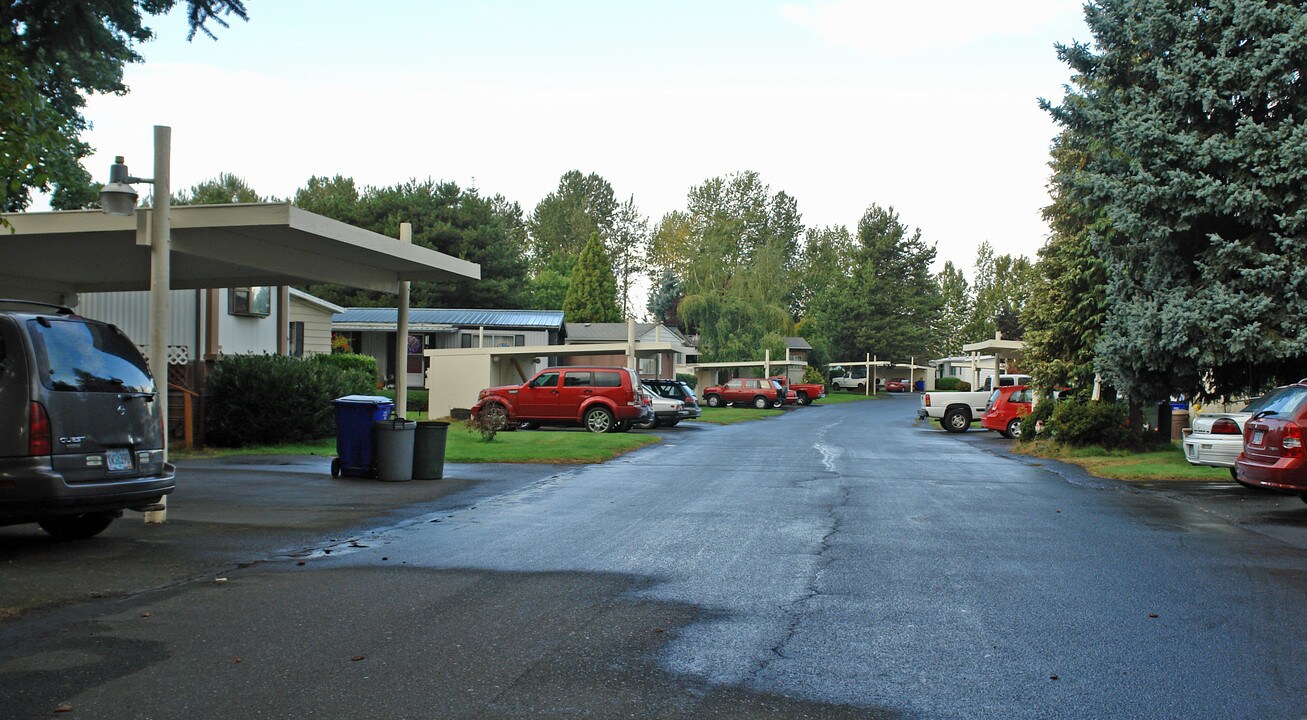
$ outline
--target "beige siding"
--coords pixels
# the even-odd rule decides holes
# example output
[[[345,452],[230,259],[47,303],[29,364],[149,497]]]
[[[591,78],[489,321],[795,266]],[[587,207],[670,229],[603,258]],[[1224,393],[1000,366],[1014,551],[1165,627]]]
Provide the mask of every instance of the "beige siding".
[[[328,310],[304,303],[292,297],[290,305],[290,322],[304,322],[304,353],[306,357],[313,354],[326,353],[331,353],[331,325],[332,313]]]

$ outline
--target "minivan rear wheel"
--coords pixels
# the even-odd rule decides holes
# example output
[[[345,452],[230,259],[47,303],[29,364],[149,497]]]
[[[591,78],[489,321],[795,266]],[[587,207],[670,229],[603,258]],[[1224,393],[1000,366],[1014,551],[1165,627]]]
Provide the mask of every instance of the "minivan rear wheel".
[[[57,539],[65,540],[84,539],[91,538],[105,530],[118,515],[114,512],[98,512],[75,515],[58,516],[45,519],[38,522],[39,526],[46,532]]]

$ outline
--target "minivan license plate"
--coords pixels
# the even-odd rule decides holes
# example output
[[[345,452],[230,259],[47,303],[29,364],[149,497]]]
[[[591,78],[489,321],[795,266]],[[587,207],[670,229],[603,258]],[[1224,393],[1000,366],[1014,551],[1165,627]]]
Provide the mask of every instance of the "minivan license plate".
[[[107,469],[110,471],[120,471],[132,469],[132,462],[130,450],[125,448],[119,448],[106,450],[106,457]]]
[[[1263,440],[1265,430],[1254,430],[1251,441],[1254,444],[1261,444]]]

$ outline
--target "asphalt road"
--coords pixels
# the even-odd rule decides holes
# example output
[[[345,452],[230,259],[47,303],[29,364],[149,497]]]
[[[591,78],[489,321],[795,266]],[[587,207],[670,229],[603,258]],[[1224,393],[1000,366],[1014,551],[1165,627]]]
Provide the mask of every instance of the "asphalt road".
[[[224,556],[247,555],[215,576],[208,566],[180,563],[172,581],[127,579],[122,592],[20,609],[0,627],[0,717],[48,717],[63,703],[68,717],[127,718],[325,717],[1298,718],[1307,716],[1307,616],[1300,610],[1307,593],[1307,504],[1216,485],[1135,488],[1010,454],[992,433],[948,434],[914,420],[915,395],[874,402],[799,409],[777,418],[727,427],[684,425],[666,433],[664,443],[609,463],[473,482],[443,499],[424,498],[342,533],[301,530],[271,548],[231,547]],[[33,578],[44,584],[42,552],[95,555],[95,545],[7,544],[0,534],[0,589]],[[104,561],[132,567],[155,546],[139,543]]]

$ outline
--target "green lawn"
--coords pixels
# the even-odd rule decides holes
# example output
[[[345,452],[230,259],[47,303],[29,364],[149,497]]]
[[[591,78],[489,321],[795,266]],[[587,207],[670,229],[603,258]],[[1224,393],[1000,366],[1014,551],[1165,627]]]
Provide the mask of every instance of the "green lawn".
[[[463,423],[455,422],[450,425],[447,436],[446,461],[453,463],[495,462],[569,464],[601,462],[659,440],[655,435],[638,432],[602,434],[589,433],[578,428],[550,428],[530,431],[522,430],[498,433],[492,442],[484,442],[480,435],[467,432]],[[288,445],[268,445],[231,449],[221,448],[171,452],[171,459],[178,460],[246,455],[317,455],[330,457],[336,455],[336,438],[328,438],[317,442]]]
[[[1180,442],[1173,442],[1171,448],[1153,451],[1135,452],[1124,450],[1105,450],[1101,448],[1068,448],[1045,441],[1038,441],[1031,443],[1014,443],[1014,451],[1036,456],[1054,459],[1079,465],[1095,476],[1123,480],[1197,480],[1210,481],[1231,480],[1228,469],[1192,465],[1185,460]]]
[[[770,408],[761,410],[751,407],[720,407],[714,408],[701,404],[702,417],[690,422],[702,422],[720,425],[726,425],[777,416],[785,411]]]
[[[877,395],[868,396],[858,392],[842,391],[837,391],[833,392],[828,392],[825,397],[814,401],[816,405],[836,404],[850,402],[878,399]]]

